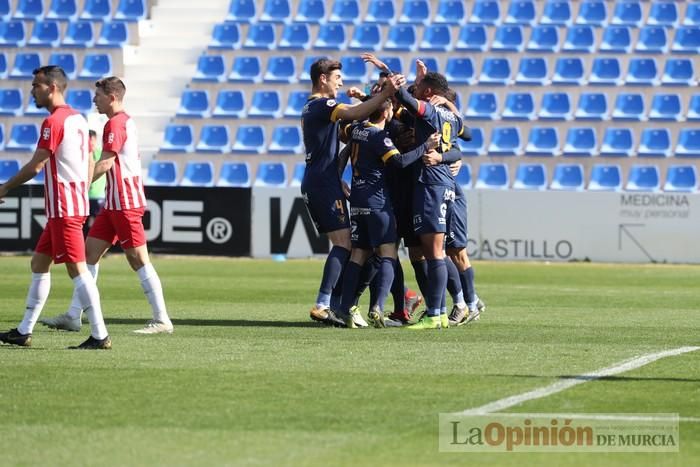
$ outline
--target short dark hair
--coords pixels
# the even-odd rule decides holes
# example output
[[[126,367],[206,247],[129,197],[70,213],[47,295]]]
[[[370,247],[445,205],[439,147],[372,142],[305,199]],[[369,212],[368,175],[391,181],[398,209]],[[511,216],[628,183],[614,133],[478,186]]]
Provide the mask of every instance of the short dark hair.
[[[374,122],[380,119],[383,113],[392,105],[392,101],[390,99],[386,99],[386,100],[382,102],[376,110],[369,116],[369,120],[370,122]]]
[[[431,88],[435,94],[439,94],[443,95],[449,89],[449,85],[447,80],[444,75],[437,72],[427,72],[422,81],[423,83]]]
[[[445,91],[444,96],[447,100],[456,105],[457,103],[457,93],[454,89],[450,88],[449,88]]]
[[[64,70],[60,67],[56,65],[48,65],[37,68],[32,71],[33,75],[42,74],[47,78],[48,84],[54,84],[63,92],[67,88],[68,82],[67,77]]]
[[[319,84],[320,76],[324,74],[330,74],[333,70],[342,70],[342,64],[338,61],[330,59],[325,58],[321,58],[313,63],[310,68],[310,76],[313,86],[317,86]]]
[[[114,76],[109,77],[98,80],[95,84],[96,87],[102,89],[103,92],[108,95],[112,94],[116,96],[119,101],[123,100],[126,90],[126,88],[122,80]]]

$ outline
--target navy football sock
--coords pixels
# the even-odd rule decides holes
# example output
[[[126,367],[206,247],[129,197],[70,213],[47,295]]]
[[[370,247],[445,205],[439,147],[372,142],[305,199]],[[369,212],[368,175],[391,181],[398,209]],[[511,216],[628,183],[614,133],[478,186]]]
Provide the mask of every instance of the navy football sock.
[[[428,289],[428,264],[424,259],[419,261],[415,261],[411,263],[413,267],[415,275],[421,294],[425,297],[427,297]]]
[[[405,297],[404,276],[402,266],[400,261],[396,260],[395,262],[394,279],[392,283],[391,292],[394,304],[394,312],[401,313],[405,307]]]
[[[335,291],[332,289],[338,285],[342,287],[342,281],[339,280],[350,253],[347,249],[337,246],[333,246],[327,257],[324,267],[317,304],[321,304],[330,305],[330,295]],[[339,297],[339,293],[334,295]]]
[[[456,265],[454,263],[449,257],[445,257],[445,262],[447,270],[448,279],[447,280],[447,290],[453,298],[453,301],[457,301],[455,297],[462,293],[463,289],[461,283],[460,273],[459,272]]]
[[[473,304],[476,300],[476,296],[474,284],[474,272],[473,267],[470,267],[460,274],[460,278],[464,292],[465,297],[467,304]]]
[[[377,255],[372,255],[367,261],[362,268],[356,293],[355,299],[353,305],[354,306],[358,305],[361,296],[369,285],[372,283],[376,276],[380,266],[381,260]]]
[[[345,267],[344,276],[344,283],[341,301],[338,307],[333,311],[338,311],[342,316],[346,316],[349,312],[349,310],[353,305],[355,297],[355,290],[356,290],[361,272],[362,266],[350,260]]]
[[[425,296],[427,303],[428,316],[439,316],[441,311],[441,304],[443,295],[446,289],[447,281],[447,272],[444,259],[432,259],[427,261],[428,271],[428,278],[427,282],[428,292]]]
[[[396,260],[390,257],[382,257],[380,268],[377,278],[379,279],[375,282],[378,282],[376,301],[372,302],[377,304],[382,311],[386,300],[388,296],[393,282]]]

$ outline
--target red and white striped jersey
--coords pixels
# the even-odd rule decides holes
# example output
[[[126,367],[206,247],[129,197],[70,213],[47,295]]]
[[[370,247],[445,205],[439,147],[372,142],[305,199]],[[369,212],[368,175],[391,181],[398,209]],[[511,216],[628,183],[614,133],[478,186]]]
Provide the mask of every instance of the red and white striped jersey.
[[[112,210],[125,210],[146,207],[146,202],[141,173],[141,162],[138,150],[138,143],[136,126],[134,120],[124,112],[119,112],[107,121],[104,128],[102,151],[114,152],[116,156],[111,168],[106,174],[106,188],[105,209]]]
[[[37,147],[45,149],[51,152],[51,156],[45,165],[45,203],[47,218],[56,218],[78,216],[85,217],[89,215],[88,189],[90,184],[88,180],[89,162],[88,144],[89,136],[88,124],[84,117],[73,109],[66,105],[56,107],[50,115],[43,122]]]

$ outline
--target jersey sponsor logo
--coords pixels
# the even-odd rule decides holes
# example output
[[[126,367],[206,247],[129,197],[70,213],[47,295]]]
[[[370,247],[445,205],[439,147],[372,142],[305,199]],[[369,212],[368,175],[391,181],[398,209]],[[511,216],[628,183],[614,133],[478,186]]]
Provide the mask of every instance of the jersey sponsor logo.
[[[333,99],[329,99],[328,101],[327,99],[326,105],[329,107],[334,107],[336,105],[336,101]]]
[[[49,140],[50,138],[51,133],[51,129],[47,127],[43,129],[42,138],[44,140]]]
[[[107,142],[110,144],[114,142],[114,137],[115,137],[114,133],[110,132],[108,136]]]
[[[357,127],[353,129],[352,136],[353,139],[361,141],[368,141],[368,139],[370,132],[368,129],[364,129],[359,127]]]

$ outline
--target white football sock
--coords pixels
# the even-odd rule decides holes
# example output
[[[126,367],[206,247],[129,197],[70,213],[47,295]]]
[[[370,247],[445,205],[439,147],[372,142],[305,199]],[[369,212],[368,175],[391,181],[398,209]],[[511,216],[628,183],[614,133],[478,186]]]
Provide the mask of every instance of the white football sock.
[[[152,309],[153,319],[170,325],[171,322],[166,309],[161,283],[158,275],[151,263],[149,263],[136,271],[141,282],[141,286],[145,294]]]
[[[103,318],[101,308],[99,292],[92,276],[89,272],[85,272],[73,278],[74,290],[79,298],[82,309],[87,313],[91,328],[91,336],[100,340],[108,336],[107,330]]]
[[[68,316],[73,319],[81,319],[83,310],[81,305],[81,301],[78,296],[74,287],[74,289],[71,302],[70,307],[67,313]],[[99,264],[92,265],[87,263],[87,268],[93,277],[96,283],[99,268]]]
[[[20,334],[31,334],[49,295],[51,284],[50,273],[32,273],[32,281],[28,293],[26,301],[26,307],[24,316],[20,324],[17,329]]]

